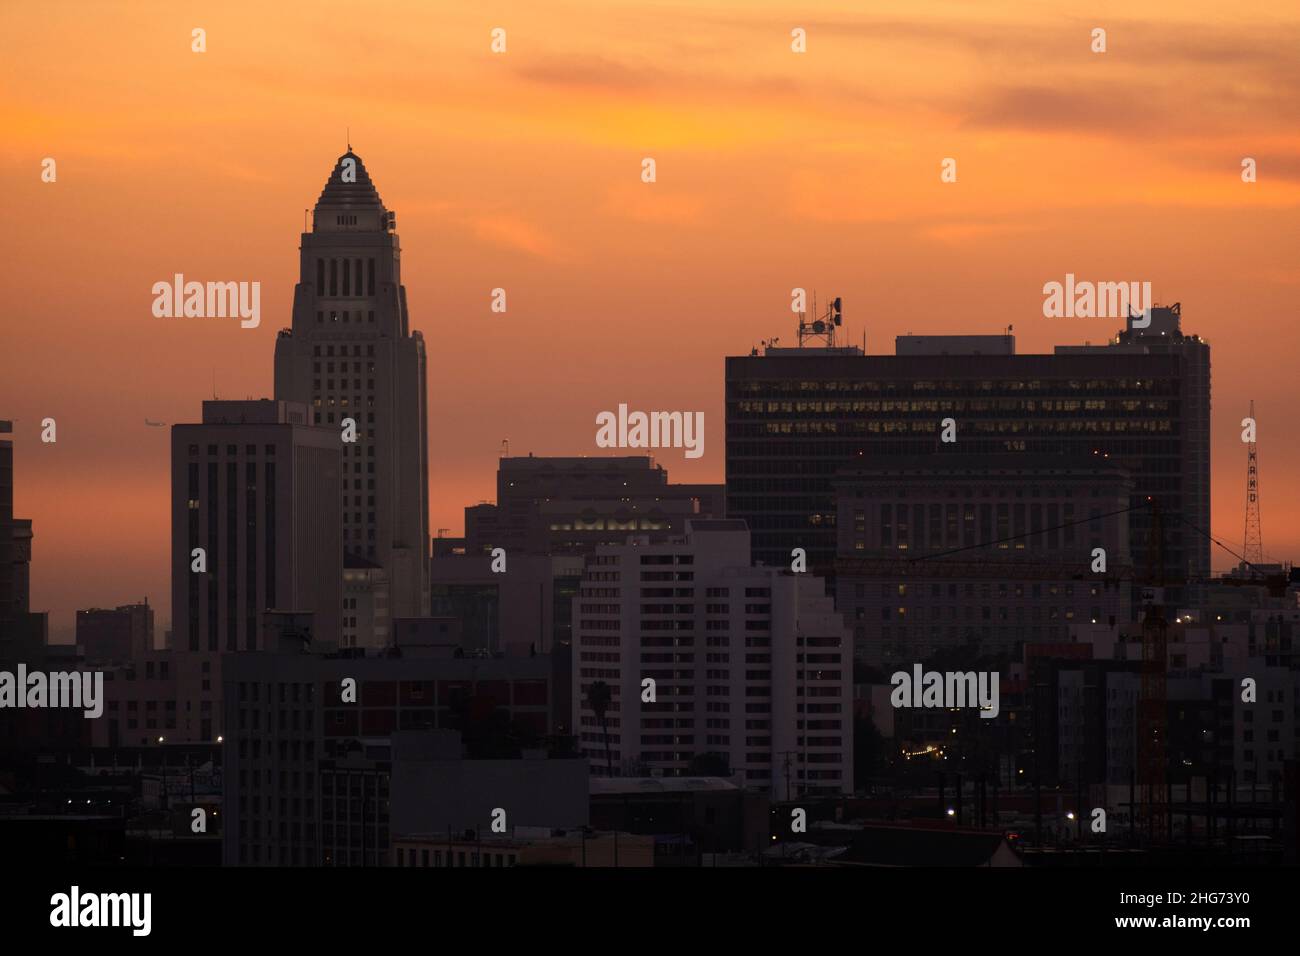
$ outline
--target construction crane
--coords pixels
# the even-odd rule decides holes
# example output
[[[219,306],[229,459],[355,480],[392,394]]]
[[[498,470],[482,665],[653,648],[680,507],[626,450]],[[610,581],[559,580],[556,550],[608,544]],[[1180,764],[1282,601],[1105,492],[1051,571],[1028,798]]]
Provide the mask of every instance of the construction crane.
[[[1148,498],[1153,512],[1147,551],[1148,566],[1141,597],[1145,608],[1142,624],[1142,653],[1138,715],[1137,779],[1140,790],[1140,807],[1149,840],[1166,832],[1169,808],[1166,784],[1167,770],[1167,639],[1168,625],[1164,613],[1164,593],[1165,589],[1163,523],[1158,501]]]
[[[1156,498],[1149,496],[1144,504],[1151,509],[1145,569],[1122,565],[1111,569],[1105,579],[1114,586],[1128,579],[1139,585],[1143,610],[1141,625],[1142,641],[1135,777],[1140,789],[1132,811],[1152,840],[1166,836],[1169,827],[1167,673],[1168,621],[1165,611],[1166,589],[1193,583],[1188,578],[1167,575],[1164,533],[1164,515]],[[840,559],[836,567],[840,573],[884,576],[894,580],[912,578],[1005,578],[1009,563],[951,558],[962,552],[981,550],[1005,540],[1019,539],[1038,532],[1030,532],[907,559],[881,557]],[[1071,561],[1014,563],[1016,577],[1059,580],[1095,579],[1086,561]],[[1232,550],[1176,513],[1175,517],[1222,548]],[[1109,514],[1122,515],[1143,505],[1135,504]],[[1065,527],[1095,518],[1091,517],[1056,526]]]

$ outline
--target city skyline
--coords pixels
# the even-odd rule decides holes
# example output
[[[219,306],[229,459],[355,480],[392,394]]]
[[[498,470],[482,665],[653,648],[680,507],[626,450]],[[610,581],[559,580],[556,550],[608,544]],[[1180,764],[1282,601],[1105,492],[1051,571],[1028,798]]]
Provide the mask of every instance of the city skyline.
[[[481,882],[464,869],[542,868],[574,885],[537,912],[509,903],[512,923],[546,923],[565,905],[601,904],[577,870],[643,870],[639,913],[673,916],[683,886],[812,870],[879,903],[860,928],[922,900],[965,940],[995,919],[1026,939],[1077,929],[1266,929],[1279,909],[1278,877],[1300,864],[1300,501],[1300,434],[1292,417],[1300,216],[1300,8],[1269,0],[1042,3],[1038,0],[593,0],[190,5],[52,0],[0,8],[6,304],[0,341],[0,840],[26,876],[3,913],[16,931],[85,927],[186,942],[231,898],[215,935],[274,924],[328,896],[354,905],[317,923],[330,940],[430,926],[427,881]],[[1002,880],[949,880],[948,871],[1020,869],[1016,908]]]
[[[167,433],[143,422],[195,423],[207,397],[273,397],[273,340],[289,324],[295,271],[290,242],[327,169],[346,150],[345,130],[401,222],[413,324],[429,343],[429,527],[459,533],[464,506],[490,498],[502,439],[518,454],[597,456],[595,414],[619,406],[703,410],[709,450],[696,462],[671,449],[655,454],[676,483],[723,480],[723,362],[770,338],[793,344],[792,287],[843,298],[847,340],[890,355],[895,334],[996,333],[1013,324],[1020,354],[1113,337],[1116,319],[1044,319],[1042,285],[1070,274],[1094,280],[1150,279],[1158,303],[1182,302],[1184,328],[1213,347],[1212,533],[1240,548],[1246,460],[1239,424],[1253,398],[1259,422],[1264,552],[1285,561],[1300,548],[1300,511],[1282,494],[1300,459],[1287,413],[1290,354],[1282,345],[1297,271],[1286,255],[1300,197],[1300,146],[1279,118],[1295,114],[1297,68],[1280,54],[1299,24],[1258,4],[1248,28],[1165,4],[1142,21],[1102,16],[1113,44],[1105,58],[1089,59],[1090,19],[1059,21],[1015,4],[954,14],[939,27],[826,7],[808,17],[809,54],[792,57],[783,16],[721,4],[681,32],[665,5],[626,8],[597,19],[569,6],[567,40],[525,8],[512,12],[509,53],[493,60],[487,20],[455,13],[424,30],[419,8],[409,9],[404,34],[429,36],[429,51],[372,22],[337,91],[326,90],[337,64],[318,68],[322,89],[293,91],[305,128],[271,128],[277,107],[250,95],[282,81],[250,66],[250,51],[221,39],[271,45],[300,27],[278,16],[251,34],[233,11],[212,18],[205,61],[188,51],[189,20],[153,18],[136,34],[102,23],[122,49],[164,50],[168,89],[150,87],[147,65],[110,74],[89,101],[82,70],[104,70],[95,46],[41,88],[15,70],[14,136],[3,148],[15,219],[44,224],[0,269],[11,288],[42,285],[10,310],[1,365],[6,415],[15,419],[16,513],[34,522],[32,608],[51,611],[51,636],[69,641],[75,609],[148,598],[169,621]],[[179,271],[197,280],[262,282],[262,324],[250,330],[225,320],[154,318],[149,287]],[[45,55],[63,37],[48,23],[10,9],[8,34],[31,39],[14,61]],[[376,107],[377,81],[394,55],[413,92]],[[225,122],[152,133],[148,116],[183,109]],[[1151,105],[1162,105],[1160,136],[1132,149]],[[1109,77],[1085,96],[1070,85],[1101,62]],[[307,27],[302,58],[337,38]],[[436,81],[441,70],[470,88],[463,102]],[[1240,182],[1241,157],[1259,159],[1259,183]],[[728,78],[727,64],[756,58],[744,84]],[[940,184],[940,161],[958,159],[958,182]],[[56,418],[58,443],[41,444],[39,422]],[[58,159],[58,181],[41,183],[40,159]],[[491,313],[492,289],[508,291],[508,312]],[[640,181],[645,156],[657,159],[657,182]],[[1172,109],[1185,99],[1199,105],[1195,118]],[[928,74],[899,51],[924,55]],[[980,85],[978,109],[961,88]]]

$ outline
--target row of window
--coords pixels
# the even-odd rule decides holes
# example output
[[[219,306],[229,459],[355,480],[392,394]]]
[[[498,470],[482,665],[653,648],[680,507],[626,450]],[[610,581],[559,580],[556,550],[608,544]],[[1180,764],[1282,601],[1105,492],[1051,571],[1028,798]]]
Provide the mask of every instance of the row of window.
[[[370,256],[364,262],[364,277],[363,273],[363,260],[359,258],[316,258],[316,280],[315,289],[317,296],[328,295],[332,297],[373,296],[375,292],[376,278],[376,259]]]
[[[936,606],[931,607],[929,616],[932,622],[962,620],[971,621],[976,619],[975,608],[971,605],[965,605],[961,608]],[[1036,605],[1030,608],[1030,621],[1043,621],[1045,611],[1047,620],[1074,620],[1076,613],[1074,608],[1043,607]],[[1000,605],[995,608],[986,605],[979,608],[979,620],[992,621],[996,609],[996,619],[1005,622],[1011,620],[1007,605]],[[880,608],[882,621],[903,620],[909,617],[909,608],[886,606]],[[911,608],[910,615],[911,620],[923,621],[927,617],[925,605]],[[1015,605],[1015,621],[1024,621],[1026,608],[1022,605]],[[1101,608],[1093,608],[1089,620],[1094,623],[1102,620]],[[864,620],[865,608],[859,607],[855,609],[855,620]]]
[[[422,849],[397,847],[395,852],[398,866],[411,867],[493,867],[516,866],[517,854],[513,852],[495,852],[446,849],[445,854],[443,849]]]
[[[346,362],[338,362],[338,373],[345,374],[349,371]],[[357,375],[361,372],[361,362],[353,361],[351,371]],[[333,374],[335,371],[335,362],[326,362],[324,364],[328,373]],[[321,371],[322,362],[313,362],[313,373],[319,375]],[[375,362],[367,362],[367,374],[375,374]]]
[[[235,444],[226,444],[225,449],[225,456],[237,456],[239,452],[239,446]],[[247,443],[244,447],[244,456],[257,456],[257,445]],[[207,444],[206,449],[206,456],[213,457],[218,455],[219,444]],[[200,446],[196,444],[188,444],[188,456],[193,457],[198,456]],[[276,445],[267,443],[264,447],[264,455],[272,456],[276,455]]]
[[[313,357],[335,357],[335,345],[314,345],[313,350]],[[343,358],[349,355],[347,345],[339,344],[337,356]],[[351,357],[359,357],[361,353],[361,346],[353,344],[351,353]],[[365,355],[369,357],[375,357],[375,345],[367,345]]]
[[[966,434],[1020,434],[1081,433],[1090,435],[1140,433],[1157,434],[1174,432],[1173,422],[1169,419],[1149,420],[1114,421],[1086,418],[1079,420],[1034,420],[1019,421],[964,419],[960,427]],[[738,437],[751,437],[755,435],[882,434],[934,435],[940,431],[940,422],[928,420],[870,421],[765,422],[761,427],[745,428],[742,424],[730,425]]]
[[[1016,412],[1103,412],[1108,408],[1115,412],[1167,412],[1171,409],[1169,400],[1112,399],[1008,400],[1001,401],[948,399],[944,400],[860,400],[738,401],[732,406],[741,413],[762,414],[783,413],[844,415],[857,416],[866,414],[953,411],[978,413],[992,411]]]
[[[1018,393],[1056,389],[1065,392],[1091,391],[1111,393],[1115,398],[1134,391],[1178,395],[1179,383],[1174,379],[1146,378],[1103,378],[1089,379],[1069,378],[985,380],[966,379],[929,381],[906,379],[873,378],[835,380],[821,379],[812,381],[755,379],[727,382],[728,390],[740,393],[765,393],[773,396],[846,392],[899,392],[907,394],[929,391],[965,392],[1014,396]]]

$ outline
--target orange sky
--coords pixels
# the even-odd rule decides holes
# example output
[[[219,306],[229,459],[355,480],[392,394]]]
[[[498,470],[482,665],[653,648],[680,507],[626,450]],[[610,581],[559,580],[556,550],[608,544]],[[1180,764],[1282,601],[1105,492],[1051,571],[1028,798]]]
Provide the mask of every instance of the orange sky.
[[[74,608],[150,598],[168,622],[168,430],[142,423],[194,421],[214,386],[223,398],[271,395],[274,333],[289,323],[302,219],[345,145],[345,128],[398,222],[409,306],[429,348],[431,527],[461,531],[463,505],[491,497],[501,439],[516,453],[594,454],[594,414],[618,407],[704,410],[706,455],[661,454],[672,480],[723,480],[723,359],[773,335],[794,340],[788,295],[795,285],[843,297],[849,337],[889,353],[896,333],[997,332],[1014,323],[1020,352],[1108,337],[1115,321],[1042,317],[1042,285],[1072,272],[1083,279],[1151,281],[1157,302],[1182,301],[1184,326],[1212,344],[1214,421],[1213,531],[1241,546],[1244,461],[1238,422],[1257,401],[1265,552],[1279,559],[1300,556],[1300,506],[1290,493],[1300,462],[1294,419],[1300,184],[1300,10],[1292,3],[805,2],[420,3],[10,3],[0,9],[0,173],[4,177],[0,417],[15,418],[17,514],[35,520],[33,608],[51,610],[54,635],[70,639]],[[262,282],[262,324],[153,318],[150,286],[178,271],[193,279]],[[58,421],[58,444],[40,444],[39,421]],[[491,288],[507,289],[509,312],[489,312]],[[942,158],[958,159],[958,183],[939,182]],[[1258,160],[1259,183],[1240,182],[1244,156]],[[641,158],[657,160],[658,182],[640,182]],[[1090,52],[1090,31],[1107,29],[1108,52]],[[489,32],[506,28],[507,53],[492,54]],[[56,158],[58,182],[41,183],[42,158]],[[807,30],[807,54],[790,51],[792,28]],[[207,30],[207,53],[191,53],[192,28]]]

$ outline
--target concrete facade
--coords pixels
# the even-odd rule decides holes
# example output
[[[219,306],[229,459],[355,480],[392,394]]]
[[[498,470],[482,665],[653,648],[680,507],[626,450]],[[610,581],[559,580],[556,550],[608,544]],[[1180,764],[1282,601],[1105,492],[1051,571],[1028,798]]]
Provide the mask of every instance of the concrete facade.
[[[428,441],[425,344],[421,332],[411,329],[400,271],[401,255],[394,214],[385,208],[360,158],[349,151],[338,160],[314,210],[312,231],[301,235],[299,283],[295,286],[292,328],[280,331],[275,352],[275,396],[309,405],[312,423],[333,431],[343,456],[342,486],[338,498],[345,552],[377,563],[387,573],[388,617],[421,617],[429,614]],[[351,640],[357,646],[377,646],[387,621],[379,618],[369,634],[355,628]],[[341,442],[343,422],[355,422],[356,442]]]
[[[271,609],[313,613],[315,640],[337,643],[340,635],[342,560],[339,519],[331,505],[340,494],[340,455],[338,438],[331,430],[309,426],[306,407],[276,400],[203,402],[203,424],[178,424],[172,428],[172,599],[175,646],[180,651],[210,655],[260,648],[261,613]],[[194,571],[194,549],[203,549],[206,571]]]
[[[623,545],[601,547],[587,559],[575,622],[574,663],[574,723],[594,774],[636,775],[655,772],[668,776],[696,775],[692,762],[706,754],[721,755],[743,784],[781,795],[808,792],[852,792],[852,663],[850,635],[818,577],[749,565],[749,535],[742,521],[705,519],[689,522],[684,539],[656,544],[638,537]],[[598,679],[608,685],[613,695],[608,712],[609,761],[600,720],[590,706],[590,688]],[[655,681],[655,701],[643,701],[645,679]]]

